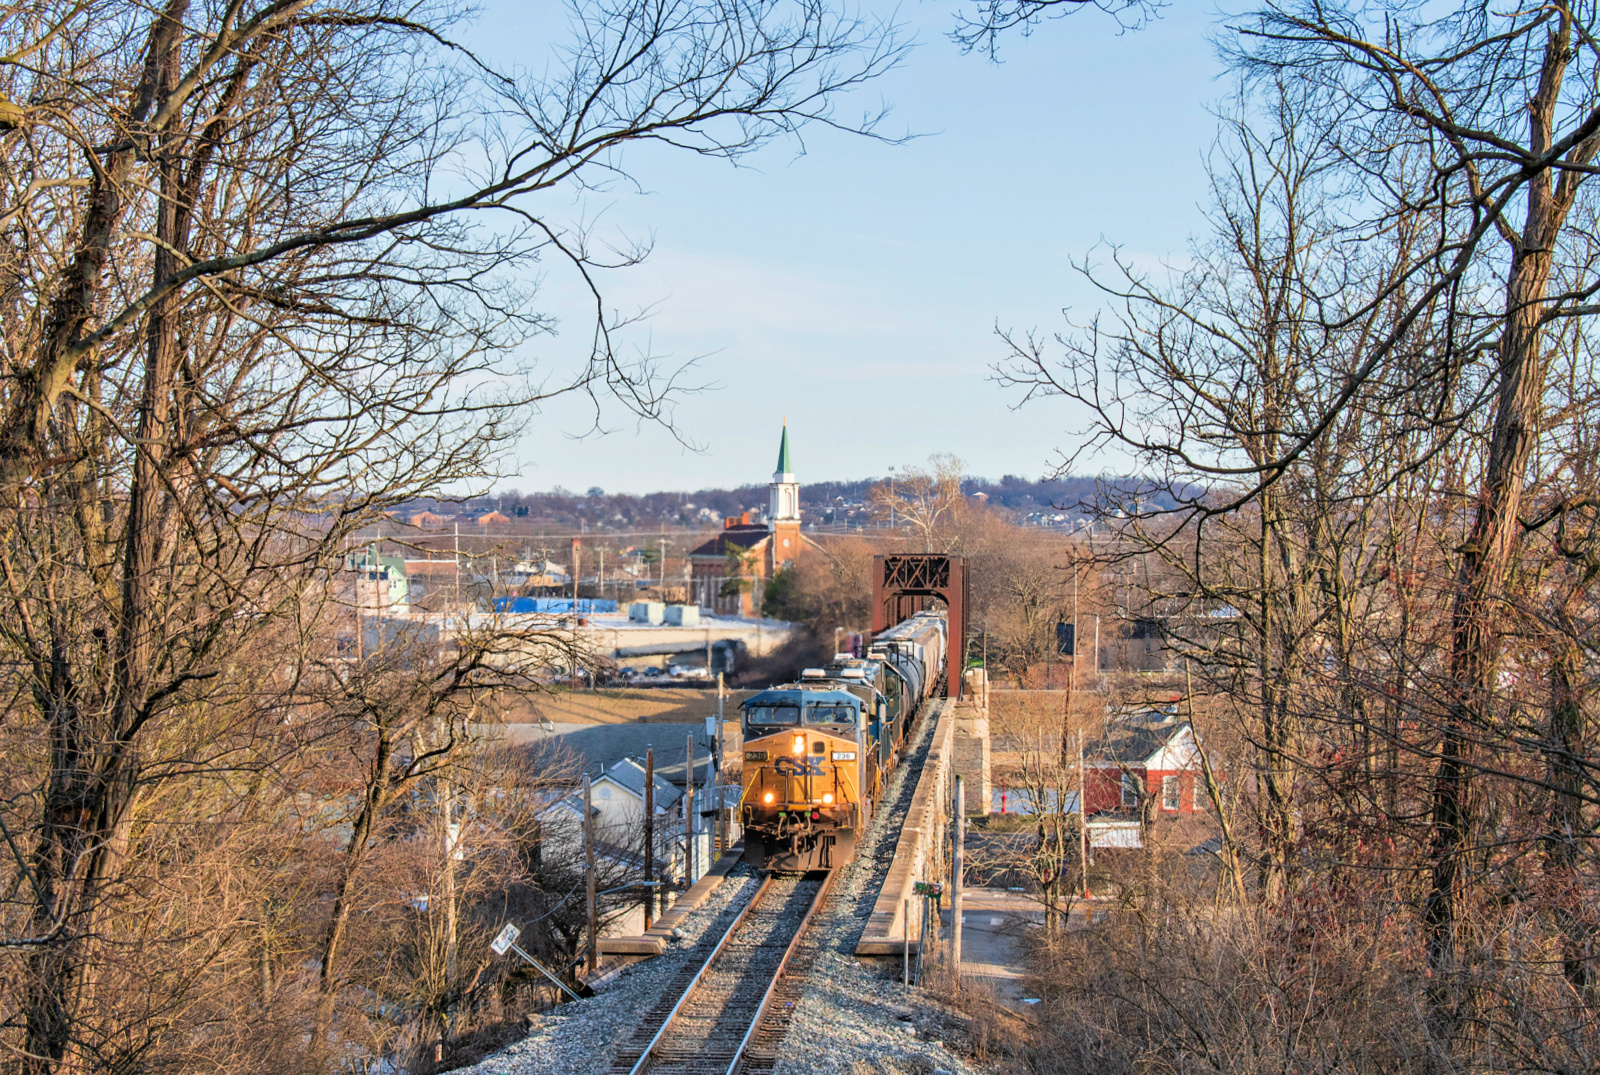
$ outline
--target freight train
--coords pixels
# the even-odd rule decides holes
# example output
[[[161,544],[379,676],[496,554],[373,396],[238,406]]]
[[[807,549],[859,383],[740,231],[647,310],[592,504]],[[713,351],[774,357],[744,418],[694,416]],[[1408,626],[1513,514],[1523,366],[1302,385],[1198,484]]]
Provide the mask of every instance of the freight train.
[[[874,637],[864,657],[838,653],[827,667],[804,670],[799,681],[762,691],[742,703],[744,754],[740,810],[746,859],[758,868],[785,872],[840,867],[852,859],[857,840],[882,794],[884,780],[897,761],[910,726],[943,680],[948,650],[948,624],[945,612],[920,612]]]

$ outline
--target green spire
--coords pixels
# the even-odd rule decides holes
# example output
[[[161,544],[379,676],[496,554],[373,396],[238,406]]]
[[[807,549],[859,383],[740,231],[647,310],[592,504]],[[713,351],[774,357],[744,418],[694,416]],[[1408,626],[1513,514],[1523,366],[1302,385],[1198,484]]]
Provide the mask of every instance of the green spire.
[[[777,467],[777,473],[782,474],[792,473],[792,469],[787,438],[787,426],[785,419],[780,446]]]

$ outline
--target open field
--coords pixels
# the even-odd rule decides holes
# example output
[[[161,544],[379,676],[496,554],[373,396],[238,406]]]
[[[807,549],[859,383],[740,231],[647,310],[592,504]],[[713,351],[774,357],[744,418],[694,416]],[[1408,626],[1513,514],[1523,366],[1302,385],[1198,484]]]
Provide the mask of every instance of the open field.
[[[519,724],[546,720],[556,723],[699,723],[717,711],[717,691],[713,689],[677,688],[640,689],[573,690],[511,700],[505,704],[502,718],[506,723]],[[755,691],[729,689],[724,694],[724,714],[736,715],[741,702]]]

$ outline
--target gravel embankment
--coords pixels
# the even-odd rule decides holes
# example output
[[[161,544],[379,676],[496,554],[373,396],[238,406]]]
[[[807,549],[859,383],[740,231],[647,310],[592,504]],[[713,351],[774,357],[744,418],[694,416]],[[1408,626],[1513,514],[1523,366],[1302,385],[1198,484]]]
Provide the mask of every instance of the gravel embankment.
[[[897,768],[886,789],[885,804],[858,845],[856,858],[836,880],[828,909],[812,926],[826,939],[784,1042],[788,1058],[777,1065],[774,1075],[819,1075],[824,1072],[862,1075],[974,1075],[980,1071],[950,1043],[961,1039],[960,1021],[920,990],[901,987],[899,960],[858,960],[853,952],[872,912],[894,854],[901,826],[931,741],[931,721],[919,721],[908,761]]]
[[[853,954],[892,859],[902,819],[927,752],[931,722],[919,721],[913,750],[888,783],[887,802],[859,844],[856,858],[836,880],[828,909],[812,926],[826,939],[785,1039],[786,1058],[776,1067],[776,1075],[842,1072],[857,1075],[976,1075],[980,1071],[945,1043],[959,1036],[959,1023],[918,989],[907,994],[899,982],[899,963],[858,961]],[[686,917],[676,938],[662,955],[627,967],[594,997],[532,1018],[528,1037],[463,1072],[468,1075],[581,1075],[608,1070],[615,1047],[631,1035],[640,1017],[685,964],[709,953],[699,942],[715,940],[758,885],[752,870],[740,863],[697,911]]]

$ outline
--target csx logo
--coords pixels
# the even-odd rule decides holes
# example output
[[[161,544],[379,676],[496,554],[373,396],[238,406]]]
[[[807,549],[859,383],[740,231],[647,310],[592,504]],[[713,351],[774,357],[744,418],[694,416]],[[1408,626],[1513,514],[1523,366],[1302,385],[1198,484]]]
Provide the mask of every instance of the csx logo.
[[[776,770],[783,774],[793,776],[824,776],[823,766],[820,760],[779,758],[775,764]]]

